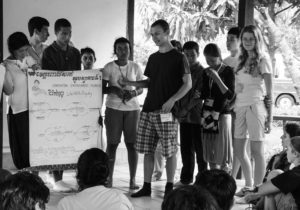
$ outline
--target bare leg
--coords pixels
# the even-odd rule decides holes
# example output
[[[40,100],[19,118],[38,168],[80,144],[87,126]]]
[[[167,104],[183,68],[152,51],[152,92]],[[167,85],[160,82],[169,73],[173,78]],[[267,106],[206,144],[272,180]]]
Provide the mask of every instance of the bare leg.
[[[255,186],[261,184],[263,180],[265,174],[266,166],[264,155],[264,143],[261,141],[251,141],[250,145],[251,151],[252,156],[254,160],[254,184]]]
[[[247,139],[234,139],[234,152],[239,160],[242,168],[243,173],[245,177],[245,185],[249,187],[252,187],[252,172],[250,160],[248,156],[246,151]]]
[[[126,146],[128,154],[128,160],[130,176],[130,189],[137,189],[139,188],[136,184],[135,180],[137,167],[138,159],[138,153],[136,151],[135,147],[133,143],[126,143]]]
[[[166,166],[167,178],[167,182],[173,183],[174,182],[174,178],[177,165],[177,156],[175,152],[172,156],[166,159]]]
[[[113,183],[113,176],[115,160],[116,155],[116,151],[118,147],[118,144],[109,144],[108,143],[106,152],[109,158],[109,174],[107,187],[112,187]]]

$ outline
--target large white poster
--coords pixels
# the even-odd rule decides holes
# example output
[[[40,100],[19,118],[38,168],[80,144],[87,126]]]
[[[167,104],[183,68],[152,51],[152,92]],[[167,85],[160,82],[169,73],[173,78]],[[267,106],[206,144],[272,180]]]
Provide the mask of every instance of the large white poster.
[[[79,156],[86,148],[97,147],[101,132],[98,124],[98,120],[102,103],[102,72],[99,70],[73,71],[52,71],[40,70],[34,72],[32,71],[28,72],[28,87],[29,109],[30,131],[30,162],[31,166],[51,165],[62,164],[69,164],[76,163]]]

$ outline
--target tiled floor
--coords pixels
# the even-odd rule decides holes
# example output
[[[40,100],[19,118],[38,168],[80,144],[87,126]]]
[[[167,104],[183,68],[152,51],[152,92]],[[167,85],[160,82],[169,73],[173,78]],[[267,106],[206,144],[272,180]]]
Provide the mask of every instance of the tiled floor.
[[[164,186],[166,181],[164,175],[162,181],[154,182],[152,184],[152,197],[132,198],[131,199],[130,195],[133,191],[129,191],[128,168],[127,164],[119,164],[115,166],[114,181],[114,188],[125,194],[133,204],[136,210],[159,210],[163,199]],[[51,210],[55,210],[56,206],[60,199],[69,194],[67,193],[61,193],[51,192],[50,200],[48,204],[47,209]],[[64,173],[64,180],[70,184],[75,186],[75,177],[74,179],[75,174],[72,170]],[[143,174],[142,169],[143,165],[140,163],[138,166],[137,175],[136,179],[138,184],[142,185],[143,181]],[[234,204],[233,210],[243,210],[249,206],[247,205]],[[41,177],[46,180],[46,173],[40,173]],[[241,183],[239,180],[238,184],[240,187]]]

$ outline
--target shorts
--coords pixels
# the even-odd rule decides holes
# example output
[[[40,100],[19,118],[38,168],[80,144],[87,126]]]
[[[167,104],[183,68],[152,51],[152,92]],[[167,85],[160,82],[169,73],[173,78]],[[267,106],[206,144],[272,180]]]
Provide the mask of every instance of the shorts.
[[[137,126],[139,118],[139,114],[140,112],[139,110],[129,111],[122,111],[110,108],[107,107],[105,111],[105,117],[104,121],[106,129],[107,141],[108,144],[119,144],[121,140],[122,131],[124,135],[124,139],[125,143],[135,143],[136,141]]]
[[[248,131],[250,141],[263,141],[265,137],[265,127],[266,113],[266,109],[263,102],[259,102],[259,103],[248,106],[238,107],[234,110],[236,115],[235,119],[235,123],[234,136],[235,139],[246,139],[247,137],[247,133]]]
[[[285,193],[279,193],[274,196],[274,197],[277,209],[283,210],[287,210],[298,209],[294,198],[291,193],[283,194]]]
[[[161,122],[160,116],[160,112],[141,112],[139,125],[138,126],[136,146],[136,150],[140,153],[147,154],[154,154],[157,146],[158,141],[160,141],[162,145],[162,155],[167,158],[173,156],[177,151],[177,141],[178,123],[174,116],[173,117],[172,121],[166,122]]]

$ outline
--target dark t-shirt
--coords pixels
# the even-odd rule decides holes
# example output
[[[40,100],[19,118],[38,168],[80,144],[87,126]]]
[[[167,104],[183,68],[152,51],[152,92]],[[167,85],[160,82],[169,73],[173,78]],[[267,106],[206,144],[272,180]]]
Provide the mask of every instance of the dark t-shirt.
[[[224,84],[227,86],[228,90],[224,95],[216,83],[216,82],[210,83],[211,79],[209,78],[205,72],[204,71],[203,78],[203,83],[202,96],[200,96],[204,99],[210,98],[214,100],[213,106],[213,110],[219,112],[223,114],[227,114],[231,112],[232,107],[230,105],[230,101],[234,98],[235,94],[234,92],[235,90],[235,77],[234,72],[232,68],[228,66],[226,66],[218,72],[219,75]]]
[[[57,70],[55,71],[64,70],[81,70],[81,63],[80,52],[75,48],[71,46],[68,46],[66,51],[62,50],[55,41],[53,43],[44,50],[42,58],[42,69],[49,70]]]
[[[144,103],[143,110],[145,112],[152,112],[156,110],[160,110],[165,102],[179,90],[183,83],[182,79],[184,74],[190,72],[187,61],[184,55],[173,49],[165,53],[156,52],[150,56],[144,73],[150,80],[148,88],[148,92]]]
[[[291,170],[285,172],[272,179],[271,180],[272,184],[274,184],[279,190],[285,194],[290,193],[292,194],[294,198],[298,208],[300,208],[300,165],[296,167],[295,167]]]

